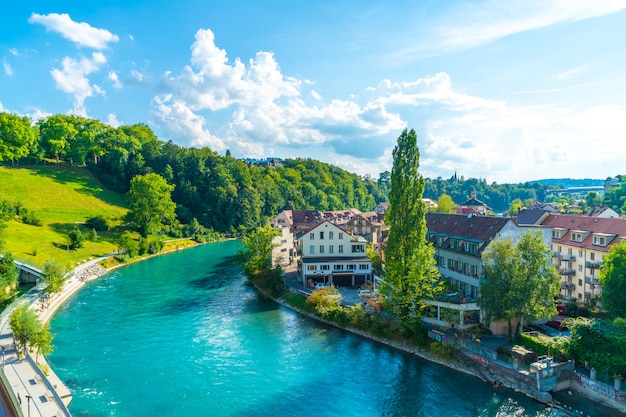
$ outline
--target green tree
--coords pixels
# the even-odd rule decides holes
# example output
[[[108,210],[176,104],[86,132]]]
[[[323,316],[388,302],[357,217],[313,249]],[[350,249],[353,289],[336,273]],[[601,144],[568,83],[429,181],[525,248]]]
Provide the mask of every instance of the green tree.
[[[13,165],[16,160],[28,156],[33,146],[37,139],[37,130],[31,126],[30,121],[27,117],[20,117],[3,111],[0,115],[0,161],[11,161]]]
[[[603,285],[603,307],[614,317],[626,317],[626,241],[622,241],[620,244],[610,246],[608,253],[604,256],[599,276],[599,280]]]
[[[54,336],[50,331],[49,324],[45,323],[46,324],[40,324],[40,328],[36,331],[30,343],[30,344],[36,351],[36,362],[40,354],[46,356],[52,353],[54,347],[52,343]]]
[[[517,198],[510,203],[508,211],[510,217],[511,216],[515,216],[519,213],[523,206],[523,203],[521,199]]]
[[[46,156],[55,158],[59,162],[61,157],[65,157],[70,149],[70,143],[74,138],[78,132],[72,119],[72,116],[64,115],[52,115],[39,120],[38,124],[40,129],[40,142],[45,152]]]
[[[271,268],[272,249],[277,245],[273,243],[273,237],[280,236],[280,232],[269,225],[265,225],[246,235],[243,239],[243,243],[245,250],[239,253],[245,263],[244,271],[248,277],[252,276],[261,272],[268,272]]]
[[[437,207],[435,211],[441,213],[446,213],[451,214],[454,212],[453,209],[456,205],[450,196],[446,194],[441,194],[443,195],[440,195],[437,201]]]
[[[175,187],[167,183],[165,179],[159,175],[154,173],[150,173],[145,175],[138,175],[131,180],[131,186],[127,196],[129,204],[129,211],[127,215],[127,220],[137,225],[140,232],[143,236],[163,230],[164,224],[173,224],[176,219],[175,213],[176,205],[171,198],[171,194]]]
[[[512,323],[513,318],[520,318],[515,330],[515,338],[519,333],[521,323],[548,317],[556,313],[554,298],[559,294],[559,276],[551,261],[552,253],[550,249],[543,239],[543,233],[539,231],[534,232],[530,231],[522,234],[517,244],[510,239],[493,241],[483,255],[483,271],[486,279],[481,284],[481,295],[479,303],[485,314],[487,320],[504,320],[508,321],[509,337],[512,341],[514,337]]]
[[[14,262],[13,256],[9,253],[4,253],[0,258],[0,301],[3,301],[11,297],[18,282],[18,272]]]
[[[125,251],[127,258],[132,258],[136,257],[139,253],[139,243],[134,239],[129,231],[124,231],[121,235],[118,241],[118,247],[120,251]]]
[[[37,316],[37,313],[26,304],[21,304],[14,309],[10,316],[9,321],[11,329],[12,329],[17,348],[25,352],[28,344],[34,340],[38,331],[40,330],[41,324]]]
[[[585,203],[588,209],[592,209],[593,207],[600,206],[602,205],[604,197],[597,192],[595,191],[589,191],[584,198]]]
[[[85,237],[78,226],[75,226],[68,234],[69,244],[68,246],[70,250],[75,250],[82,247],[85,239]]]
[[[390,226],[385,255],[385,279],[382,288],[388,306],[399,319],[403,330],[416,334],[423,326],[420,319],[425,298],[430,298],[440,289],[440,276],[435,263],[433,246],[426,240],[426,227],[425,214],[427,210],[422,198],[424,187],[424,178],[418,173],[419,161],[419,154],[416,135],[413,129],[409,132],[405,129],[400,136],[393,151],[393,166],[391,174],[391,188],[389,194],[389,209],[385,216],[385,222]]]
[[[59,293],[62,289],[66,279],[66,271],[64,267],[53,259],[49,259],[45,262],[43,271],[44,275],[43,281],[47,284],[46,290],[50,293]]]
[[[96,216],[88,219],[85,223],[86,227],[97,231],[107,231],[109,228],[109,224],[107,219],[100,215]]]
[[[368,242],[366,248],[366,254],[372,261],[372,265],[374,272],[379,273],[379,275],[382,271],[382,262],[381,255],[377,252],[376,251],[373,243],[372,242]]]

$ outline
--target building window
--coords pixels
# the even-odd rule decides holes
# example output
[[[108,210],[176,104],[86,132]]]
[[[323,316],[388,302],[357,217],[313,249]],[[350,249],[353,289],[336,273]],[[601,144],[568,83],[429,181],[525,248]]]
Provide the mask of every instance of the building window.
[[[595,260],[595,255],[594,253],[590,253],[590,260],[593,261]]]
[[[362,245],[352,245],[352,253],[363,253],[365,252],[364,245],[360,244]]]
[[[582,240],[582,235],[583,234],[579,233],[572,232],[571,235],[571,240],[577,242],[581,242]]]
[[[466,246],[467,252],[472,254],[477,253],[478,249],[478,244],[476,243],[467,243]]]
[[[329,238],[330,240],[334,239],[334,233],[333,231],[329,231]]]
[[[310,240],[314,240],[316,238],[314,237],[315,235],[314,233],[310,233],[309,236]]]
[[[593,243],[594,245],[605,246],[605,241],[606,241],[605,237],[599,236],[594,236],[593,239]]]
[[[356,268],[357,267],[353,264],[348,264],[347,266],[347,270],[355,270]]]
[[[338,239],[341,240],[343,239],[343,232],[339,232],[338,235]]]
[[[579,249],[578,256],[582,258],[583,257],[583,253],[581,249],[580,251]]]
[[[582,272],[582,265],[578,265],[578,271],[581,272]]]
[[[316,269],[316,265],[307,265],[307,270],[310,271],[315,271]]]
[[[334,247],[333,245],[329,245],[329,254],[333,254],[334,252]]]
[[[324,246],[322,245],[320,245],[319,249],[319,253],[322,254],[324,253]]]
[[[315,252],[314,249],[314,245],[310,245],[310,249],[309,253],[312,254],[316,253]]]
[[[319,236],[320,240],[322,240],[324,239],[324,232],[322,231],[320,233],[319,231],[320,238]]]
[[[369,265],[367,264],[360,264],[359,266],[359,270],[369,270]]]
[[[338,251],[340,254],[343,253],[343,245],[339,245],[338,247]]]
[[[320,268],[322,270],[329,270],[330,268],[330,266],[328,265],[321,265]]]
[[[335,264],[333,268],[334,271],[342,271],[344,269],[344,265],[342,264]]]
[[[584,285],[582,283],[582,279],[579,279],[578,281],[578,285],[580,286]]]

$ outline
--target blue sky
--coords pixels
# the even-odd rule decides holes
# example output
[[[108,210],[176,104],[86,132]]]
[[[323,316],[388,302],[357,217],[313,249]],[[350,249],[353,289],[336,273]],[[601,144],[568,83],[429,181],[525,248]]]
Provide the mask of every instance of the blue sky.
[[[625,173],[626,130],[626,1],[544,0],[510,1],[270,1],[211,1],[119,0],[86,2],[37,0],[26,2],[11,1],[3,7],[0,29],[0,110],[37,119],[51,114],[74,113],[94,118],[113,125],[147,123],[161,139],[189,147],[207,146],[223,155],[228,148],[234,157],[310,157],[374,178],[392,166],[392,150],[403,128],[416,129],[420,151],[420,173],[429,178],[450,177],[453,173],[503,183],[558,177],[599,178]]]

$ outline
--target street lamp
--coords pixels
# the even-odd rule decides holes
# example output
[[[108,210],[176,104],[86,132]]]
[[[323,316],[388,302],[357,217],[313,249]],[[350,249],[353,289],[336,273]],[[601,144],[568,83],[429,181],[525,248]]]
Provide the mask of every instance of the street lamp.
[[[28,406],[27,405],[28,413],[28,417],[30,417],[30,401],[32,397],[29,395],[24,396],[27,398],[27,402]]]

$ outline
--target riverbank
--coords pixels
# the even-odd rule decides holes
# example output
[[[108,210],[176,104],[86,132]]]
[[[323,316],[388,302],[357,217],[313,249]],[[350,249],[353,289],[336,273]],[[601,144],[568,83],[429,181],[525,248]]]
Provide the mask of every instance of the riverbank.
[[[323,319],[312,313],[300,309],[288,303],[284,299],[271,296],[255,285],[259,293],[271,300],[304,316],[325,324],[357,335],[419,357],[430,362],[443,366],[449,369],[475,377],[487,384],[493,386],[495,390],[503,388],[525,395],[534,400],[545,404],[565,416],[578,415],[585,415],[585,413],[577,409],[576,405],[570,405],[567,401],[563,401],[565,397],[561,395],[559,401],[553,401],[551,393],[541,392],[514,379],[509,379],[505,373],[495,371],[495,366],[485,367],[473,361],[467,356],[462,354],[460,349],[455,349],[455,359],[444,359],[415,346],[378,337],[368,332],[353,328],[340,326],[336,323]],[[597,406],[606,411],[603,415],[620,415],[621,410],[608,406],[598,401]],[[582,395],[577,403],[593,401],[593,399]],[[567,390],[569,397],[575,400],[576,391]]]
[[[71,392],[63,382],[49,366],[44,356],[39,356],[35,359],[28,355],[24,358],[19,358],[12,343],[13,335],[8,321],[12,308],[11,306],[2,313],[2,319],[0,325],[0,336],[3,355],[3,370],[6,378],[5,387],[10,393],[11,403],[6,406],[14,408],[7,413],[17,413],[19,409],[22,415],[49,417],[65,415],[70,416],[68,407],[72,399]],[[28,303],[37,312],[42,323],[47,323],[62,305],[88,282],[96,279],[120,267],[158,256],[170,254],[185,249],[198,246],[203,243],[197,243],[134,259],[129,262],[116,264],[106,269],[99,264],[121,252],[115,252],[98,258],[92,259],[77,266],[70,272],[61,292],[42,300],[43,287],[36,286],[21,297],[19,301]]]

